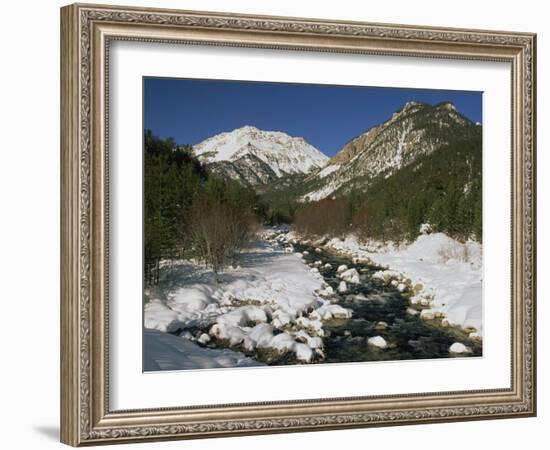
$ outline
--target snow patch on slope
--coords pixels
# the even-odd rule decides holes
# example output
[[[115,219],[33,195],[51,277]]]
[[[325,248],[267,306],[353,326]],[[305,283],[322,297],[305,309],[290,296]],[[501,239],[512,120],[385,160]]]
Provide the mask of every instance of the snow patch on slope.
[[[324,178],[332,173],[336,171],[340,168],[340,165],[336,164],[332,164],[334,165],[328,165],[317,174],[317,177],[322,178]]]

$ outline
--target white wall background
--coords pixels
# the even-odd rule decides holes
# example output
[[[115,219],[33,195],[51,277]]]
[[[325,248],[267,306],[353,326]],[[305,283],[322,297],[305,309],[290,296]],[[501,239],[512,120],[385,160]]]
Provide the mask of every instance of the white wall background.
[[[65,3],[55,0],[9,2],[2,7],[1,46],[3,55],[0,88],[0,184],[1,200],[0,233],[0,403],[2,448],[13,449],[25,448],[38,449],[61,448],[58,440],[59,394],[59,78],[59,7]],[[549,177],[544,176],[549,167],[547,123],[550,118],[550,98],[545,80],[550,77],[548,15],[543,3],[535,0],[486,2],[464,0],[457,2],[392,0],[384,2],[280,0],[180,0],[146,1],[116,2],[134,5],[366,21],[512,30],[538,32],[538,39],[539,207],[538,228],[539,280],[544,280],[548,267],[548,257],[543,257],[549,243],[544,230],[548,228],[549,212],[544,200],[549,191]],[[312,433],[149,444],[141,444],[140,449],[180,448],[195,449],[255,449],[306,448],[329,449],[345,445],[349,448],[391,448],[456,449],[487,447],[505,449],[544,447],[539,442],[548,435],[550,396],[548,389],[548,328],[544,326],[545,318],[550,316],[547,300],[548,289],[539,281],[539,414],[537,418]]]

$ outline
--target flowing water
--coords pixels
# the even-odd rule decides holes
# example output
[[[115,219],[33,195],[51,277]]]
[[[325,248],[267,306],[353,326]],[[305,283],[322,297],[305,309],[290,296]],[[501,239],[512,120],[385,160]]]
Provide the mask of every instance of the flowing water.
[[[305,262],[311,265],[317,261],[331,264],[332,268],[319,270],[325,280],[335,291],[336,298],[334,302],[353,311],[352,319],[334,319],[326,323],[324,328],[328,335],[324,340],[325,363],[370,361],[445,358],[450,356],[449,347],[455,342],[465,343],[473,352],[459,356],[482,356],[482,343],[469,339],[466,333],[456,327],[443,327],[439,320],[426,321],[406,311],[410,307],[408,297],[395,288],[371,276],[382,268],[362,263],[355,264],[348,258],[304,245],[295,244],[295,251],[309,253],[303,256]],[[337,267],[343,264],[360,272],[361,284],[347,283],[348,290],[344,293],[338,293],[337,289],[341,279],[337,277]],[[384,350],[367,344],[368,337],[380,336],[384,338],[388,345]]]

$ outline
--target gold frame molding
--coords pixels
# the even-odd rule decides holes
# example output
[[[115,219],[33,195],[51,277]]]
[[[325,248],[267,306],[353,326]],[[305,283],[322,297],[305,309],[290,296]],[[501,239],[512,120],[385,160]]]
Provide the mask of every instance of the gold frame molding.
[[[441,28],[188,11],[75,4],[61,8],[61,441],[74,446],[157,440],[320,430],[344,428],[535,416],[536,412],[536,355],[535,278],[536,274],[535,137],[536,34],[527,33]],[[424,57],[506,61],[512,66],[512,236],[512,325],[511,385],[509,389],[294,401],[147,410],[110,411],[108,392],[108,195],[108,71],[109,43],[114,40],[175,43]]]

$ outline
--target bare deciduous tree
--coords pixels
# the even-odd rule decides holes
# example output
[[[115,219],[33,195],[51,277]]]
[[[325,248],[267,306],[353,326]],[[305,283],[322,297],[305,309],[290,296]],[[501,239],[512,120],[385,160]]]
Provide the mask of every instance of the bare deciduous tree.
[[[294,226],[297,231],[306,235],[320,236],[327,235],[342,235],[348,230],[350,223],[350,212],[346,199],[341,198],[335,199],[324,199],[310,204],[300,209],[295,215]]]
[[[216,274],[230,263],[248,241],[253,237],[257,230],[257,221],[250,211],[210,197],[206,193],[197,197],[193,204],[191,214],[191,233],[196,252],[199,258],[211,267]]]

